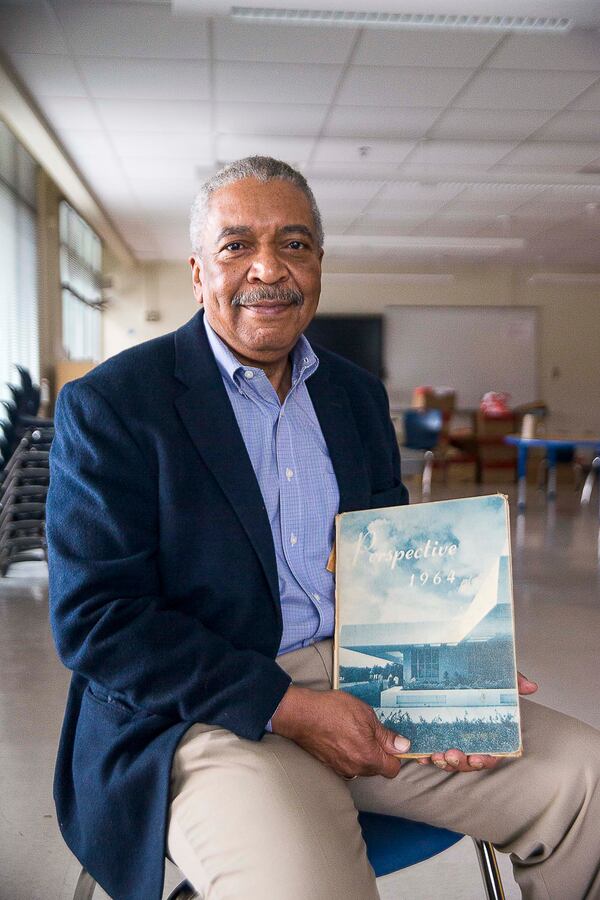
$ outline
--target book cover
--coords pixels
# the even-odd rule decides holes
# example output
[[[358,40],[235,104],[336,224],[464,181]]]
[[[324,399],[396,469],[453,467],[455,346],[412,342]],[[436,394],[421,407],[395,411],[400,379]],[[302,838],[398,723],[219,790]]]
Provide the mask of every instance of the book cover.
[[[358,697],[372,706],[383,725],[411,739],[410,757],[457,748],[467,753],[519,755],[521,744],[515,653],[508,498],[496,495],[344,513],[336,518],[336,621],[334,686]]]

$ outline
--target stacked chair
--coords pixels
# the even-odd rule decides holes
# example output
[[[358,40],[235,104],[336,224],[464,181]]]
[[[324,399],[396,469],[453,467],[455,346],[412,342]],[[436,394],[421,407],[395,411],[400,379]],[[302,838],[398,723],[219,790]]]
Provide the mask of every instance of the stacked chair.
[[[16,562],[46,559],[45,522],[45,510],[49,479],[49,451],[54,432],[53,420],[39,416],[40,389],[32,383],[29,371],[18,366],[20,385],[8,385],[13,399],[3,402],[5,410],[4,420],[0,422],[0,577],[4,577],[10,565]]]

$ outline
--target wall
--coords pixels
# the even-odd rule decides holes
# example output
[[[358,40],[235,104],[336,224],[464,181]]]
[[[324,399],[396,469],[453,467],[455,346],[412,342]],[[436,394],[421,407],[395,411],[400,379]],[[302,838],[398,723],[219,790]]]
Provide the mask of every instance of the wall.
[[[600,288],[583,285],[528,285],[529,271],[506,266],[477,266],[454,268],[454,281],[448,284],[426,284],[399,282],[393,275],[374,272],[361,277],[341,272],[324,272],[320,312],[333,314],[380,313],[390,304],[446,304],[535,305],[540,307],[540,380],[541,396],[562,428],[600,429]],[[183,257],[181,263],[150,263],[127,269],[110,260],[108,268],[114,279],[114,302],[105,316],[105,355],[109,356],[128,346],[174,329],[191,317],[196,309],[188,266]],[[145,322],[145,312],[149,309],[158,311],[161,317],[159,322]]]

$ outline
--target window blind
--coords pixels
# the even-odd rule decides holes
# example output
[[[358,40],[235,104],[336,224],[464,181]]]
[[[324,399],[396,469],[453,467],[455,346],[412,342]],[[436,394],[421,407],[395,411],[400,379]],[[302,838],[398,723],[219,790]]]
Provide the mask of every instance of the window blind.
[[[39,341],[37,275],[37,238],[36,193],[37,165],[4,124],[0,121],[0,400],[7,400],[11,397],[7,384],[19,382],[15,364],[28,368],[35,383],[39,381]],[[6,418],[6,408],[0,404],[0,421]]]
[[[60,258],[60,273],[62,294],[63,346],[67,359],[99,360],[101,351],[102,265],[102,245],[100,239],[90,227],[65,200],[59,206]]]

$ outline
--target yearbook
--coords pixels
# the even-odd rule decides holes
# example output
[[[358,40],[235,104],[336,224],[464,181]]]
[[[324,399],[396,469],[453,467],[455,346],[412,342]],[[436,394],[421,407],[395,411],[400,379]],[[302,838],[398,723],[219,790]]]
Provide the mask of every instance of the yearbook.
[[[495,495],[345,513],[336,518],[336,598],[335,687],[353,694],[372,706],[383,725],[412,740],[408,758],[458,748],[467,753],[520,755],[521,742],[515,654],[508,498]]]

